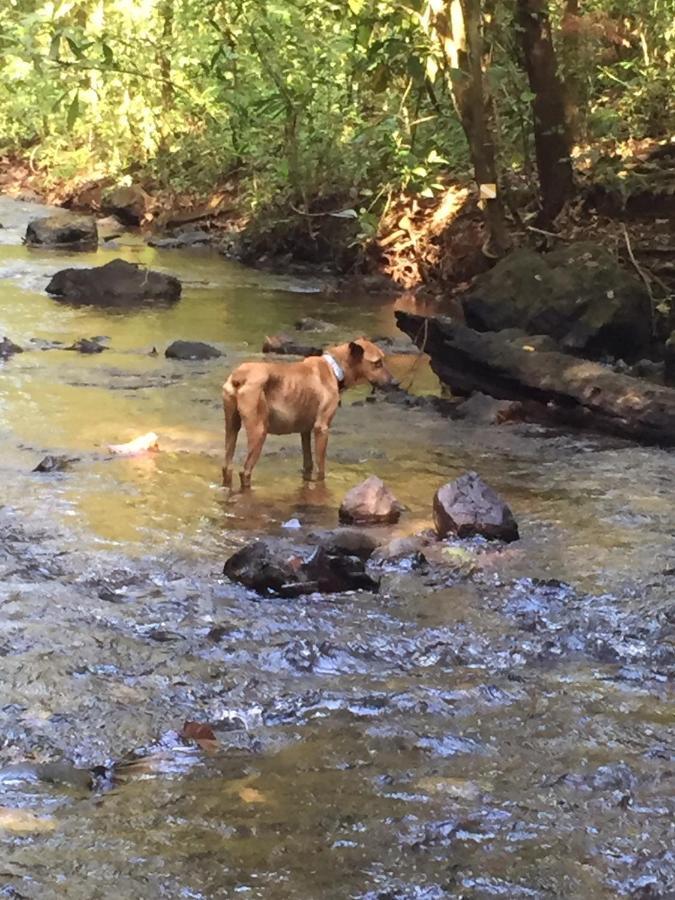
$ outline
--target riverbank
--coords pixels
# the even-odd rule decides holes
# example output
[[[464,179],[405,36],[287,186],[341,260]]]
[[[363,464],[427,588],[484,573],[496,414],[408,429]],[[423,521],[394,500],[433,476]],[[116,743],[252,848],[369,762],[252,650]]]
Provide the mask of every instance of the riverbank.
[[[348,288],[364,288],[370,292],[407,290],[437,297],[456,313],[457,299],[473,280],[496,262],[484,253],[485,231],[474,184],[469,178],[446,180],[430,195],[421,196],[412,191],[392,193],[378,204],[364,206],[352,196],[314,198],[304,210],[282,202],[254,211],[235,174],[205,193],[162,187],[143,177],[119,182],[112,177],[62,176],[35,168],[29,160],[15,157],[0,159],[0,188],[9,196],[100,215],[117,214],[128,224],[139,225],[145,238],[165,247],[194,243],[211,245],[227,256],[248,265],[281,273],[321,273],[340,276]],[[674,175],[675,145],[646,139],[618,147],[609,143],[600,156],[580,149],[576,167],[577,192],[552,231],[536,227],[536,200],[531,184],[521,176],[510,175],[504,187],[514,245],[545,252],[578,241],[601,241],[628,271],[639,276],[649,287],[656,316],[669,317],[675,288],[671,233],[675,208],[669,186]]]

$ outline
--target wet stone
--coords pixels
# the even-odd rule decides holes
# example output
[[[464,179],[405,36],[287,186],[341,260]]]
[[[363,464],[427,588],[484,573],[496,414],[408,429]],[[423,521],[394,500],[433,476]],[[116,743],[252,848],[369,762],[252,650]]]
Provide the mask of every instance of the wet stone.
[[[209,244],[213,242],[213,238],[209,233],[199,229],[186,230],[188,231],[179,232],[172,236],[153,237],[148,240],[148,245],[160,249],[176,249],[185,248]]]
[[[214,347],[206,343],[198,341],[187,341],[179,340],[173,342],[165,351],[166,358],[181,360],[203,360],[222,357],[221,351]]]
[[[94,338],[89,339],[85,338],[77,339],[74,343],[64,349],[71,351],[75,351],[84,354],[97,354],[102,352],[107,349],[98,339]]]
[[[308,332],[324,332],[333,330],[337,327],[333,323],[307,316],[297,321],[294,326],[296,330]]]
[[[293,355],[305,357],[322,355],[323,349],[317,346],[302,344],[297,342],[294,337],[281,333],[280,334],[266,337],[263,343],[262,352],[283,355]]]
[[[181,297],[181,283],[177,278],[133,264],[121,259],[116,259],[102,266],[82,269],[68,268],[55,273],[46,288],[46,292],[58,299],[75,304],[115,307],[155,302],[175,302]]]
[[[6,337],[3,337],[0,343],[0,359],[7,359],[13,355],[24,352],[22,348]]]
[[[42,473],[59,472],[67,470],[75,460],[64,455],[47,455],[42,459],[32,471]]]
[[[50,216],[33,220],[28,224],[24,241],[30,246],[62,247],[64,246],[84,248],[95,247],[98,243],[98,235],[96,223],[92,217],[63,212]]]
[[[245,546],[226,561],[223,572],[227,577],[260,594],[290,597],[317,591],[330,593],[351,590],[377,590],[378,582],[366,572],[363,561],[356,556],[337,552],[332,553],[321,547],[297,550],[283,547],[272,547],[267,542],[257,541]]]
[[[499,400],[480,392],[476,392],[458,407],[455,414],[459,418],[476,424],[497,425],[522,420],[523,416],[522,404],[516,401]]]
[[[378,546],[378,539],[368,532],[353,528],[340,528],[321,536],[319,543],[329,554],[350,554],[365,560],[369,559]]]
[[[489,539],[500,539],[508,542],[517,540],[519,536],[517,524],[510,509],[498,495],[474,472],[469,472],[452,482],[445,484],[436,492],[433,503],[433,512],[435,528],[441,538],[455,533],[460,538],[481,535]]]
[[[393,494],[380,478],[374,475],[368,477],[365,481],[350,490],[346,495],[339,509],[339,517],[341,522],[359,524],[392,524],[397,522],[400,517],[402,507]]]

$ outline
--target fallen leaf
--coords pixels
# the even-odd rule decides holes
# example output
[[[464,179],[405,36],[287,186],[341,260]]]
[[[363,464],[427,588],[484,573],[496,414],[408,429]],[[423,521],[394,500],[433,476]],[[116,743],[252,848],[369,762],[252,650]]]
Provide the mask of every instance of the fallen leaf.
[[[208,755],[215,755],[220,749],[220,745],[213,730],[209,725],[192,721],[186,721],[180,734],[180,737],[185,740],[192,740],[199,746],[202,751]]]
[[[45,817],[41,817],[28,810],[0,807],[0,831],[4,831],[19,835],[48,833],[54,831],[56,827],[55,819]]]
[[[207,724],[186,720],[180,733],[181,737],[186,740],[193,740],[197,741],[202,740],[216,740],[216,736],[212,728]]]
[[[108,450],[114,454],[123,455],[133,455],[148,451],[159,451],[158,438],[157,433],[149,432],[129,442],[122,444],[116,444],[108,445]]]
[[[242,801],[249,803],[262,803],[266,802],[266,798],[264,794],[255,788],[248,787],[244,787],[239,790],[238,795]]]

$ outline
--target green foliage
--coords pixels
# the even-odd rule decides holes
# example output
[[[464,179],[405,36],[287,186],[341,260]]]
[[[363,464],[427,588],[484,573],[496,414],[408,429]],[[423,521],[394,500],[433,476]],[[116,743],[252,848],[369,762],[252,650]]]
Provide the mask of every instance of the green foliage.
[[[128,175],[180,190],[208,190],[236,172],[253,211],[277,203],[339,202],[357,209],[363,236],[373,232],[389,195],[406,188],[430,197],[440,190],[444,175],[469,173],[467,145],[448,90],[453,76],[428,34],[428,6],[421,0],[401,4],[392,0],[59,0],[4,0],[0,7],[0,150],[31,154],[33,161],[58,177]],[[581,133],[589,138],[666,133],[674,90],[673,61],[675,0],[593,0],[577,18],[554,14],[555,35],[566,78],[576,86]],[[512,0],[490,4],[485,20],[487,88],[501,169],[528,167],[531,154],[531,99],[520,61]]]

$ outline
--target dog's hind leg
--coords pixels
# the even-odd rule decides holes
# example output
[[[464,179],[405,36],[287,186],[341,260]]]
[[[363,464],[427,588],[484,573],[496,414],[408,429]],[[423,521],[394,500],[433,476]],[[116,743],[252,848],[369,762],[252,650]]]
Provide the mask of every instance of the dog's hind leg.
[[[250,487],[252,470],[257,463],[267,436],[268,426],[268,413],[267,402],[264,394],[261,390],[257,396],[243,396],[240,392],[238,408],[247,436],[247,454],[240,477],[242,490]]]
[[[224,462],[222,471],[223,485],[229,488],[232,484],[232,465],[235,452],[238,435],[241,427],[241,418],[237,406],[237,401],[236,396],[225,388],[223,394],[224,419],[225,423],[225,443]]]
[[[301,433],[303,459],[303,476],[304,480],[310,480],[313,472],[313,462],[311,442],[311,431]]]

